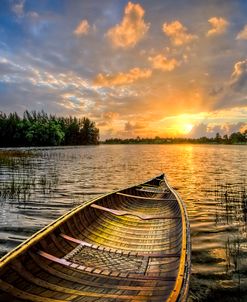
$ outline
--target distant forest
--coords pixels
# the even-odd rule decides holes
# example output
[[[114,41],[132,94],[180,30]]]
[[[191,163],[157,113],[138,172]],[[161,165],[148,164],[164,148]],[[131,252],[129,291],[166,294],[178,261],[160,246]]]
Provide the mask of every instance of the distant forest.
[[[11,113],[8,115],[0,112],[0,147],[9,147],[32,146],[49,146],[72,145],[84,145],[99,144],[99,130],[91,120],[85,117],[81,119],[74,117],[58,117],[54,115],[49,115],[44,112],[29,111],[25,111],[22,118],[16,113]]]
[[[141,137],[126,139],[114,138],[105,140],[104,144],[181,144],[185,143],[194,144],[247,144],[247,131],[246,129],[243,133],[241,132],[232,133],[231,135],[227,135],[221,136],[218,132],[214,138],[202,137],[197,139],[189,138],[162,138],[158,137],[152,138],[139,138]]]

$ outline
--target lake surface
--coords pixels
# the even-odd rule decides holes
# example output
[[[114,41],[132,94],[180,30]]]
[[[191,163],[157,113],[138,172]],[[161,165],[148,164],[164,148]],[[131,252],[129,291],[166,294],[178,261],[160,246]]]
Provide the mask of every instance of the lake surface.
[[[32,149],[29,154],[26,150],[24,156],[0,157],[0,257],[26,238],[70,209],[97,195],[146,180],[160,173],[165,172],[171,185],[177,189],[186,204],[191,225],[192,247],[192,274],[189,301],[247,301],[247,183],[247,146],[201,145],[101,145],[70,148],[60,148]]]

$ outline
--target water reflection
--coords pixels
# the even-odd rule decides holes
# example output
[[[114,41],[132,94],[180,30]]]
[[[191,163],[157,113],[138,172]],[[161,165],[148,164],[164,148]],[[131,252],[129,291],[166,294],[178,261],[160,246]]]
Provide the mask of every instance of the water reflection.
[[[247,301],[247,249],[246,224],[247,204],[246,195],[247,189],[244,180],[247,174],[247,154],[245,146],[214,146],[170,145],[113,145],[109,146],[64,148],[43,148],[30,150],[28,155],[0,157],[0,255],[5,253],[34,232],[71,208],[96,195],[132,184],[140,182],[164,171],[172,185],[177,188],[186,203],[190,220],[192,240],[192,277],[189,301]]]

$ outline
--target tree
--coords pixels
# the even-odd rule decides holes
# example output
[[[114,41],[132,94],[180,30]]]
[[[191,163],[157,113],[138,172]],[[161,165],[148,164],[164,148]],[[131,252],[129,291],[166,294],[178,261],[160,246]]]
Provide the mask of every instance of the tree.
[[[87,118],[84,118],[82,122],[82,127],[80,130],[80,142],[83,144],[98,144],[99,138],[99,130],[95,127],[95,123],[91,121]]]
[[[246,142],[245,136],[246,135],[240,132],[235,132],[237,133],[233,133],[231,134],[229,140],[230,138],[231,143],[235,144],[238,143],[242,143]]]
[[[221,143],[222,141],[221,135],[218,133],[216,133],[215,142],[217,143]]]
[[[0,111],[0,147],[23,146],[47,146],[70,145],[93,144],[98,144],[99,140],[99,130],[96,128],[95,123],[87,118],[79,119],[75,117],[64,118],[64,117],[49,116],[43,111],[40,112],[32,111],[33,112],[25,111],[22,118],[19,117],[17,113],[10,113],[8,116]]]

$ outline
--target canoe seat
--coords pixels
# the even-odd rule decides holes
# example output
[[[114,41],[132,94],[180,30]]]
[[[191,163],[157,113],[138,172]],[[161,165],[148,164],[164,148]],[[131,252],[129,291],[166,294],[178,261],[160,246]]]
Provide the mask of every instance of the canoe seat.
[[[143,220],[160,219],[181,219],[181,217],[177,216],[173,216],[155,215],[147,215],[145,214],[132,211],[118,210],[104,207],[96,204],[93,204],[90,206],[96,209],[104,211],[109,212],[114,215],[119,216],[123,216],[127,215],[136,217]]]
[[[174,269],[174,274],[171,273],[171,269],[169,265],[163,265],[168,260],[159,260],[161,264],[157,264],[158,258],[146,256],[147,257],[122,254],[120,254],[92,249],[86,246],[79,245],[63,258],[59,258],[44,251],[38,250],[36,253],[44,258],[48,260],[67,267],[88,273],[107,276],[112,276],[122,278],[148,280],[176,281],[176,269]],[[177,260],[176,256],[168,261],[172,262]]]
[[[113,271],[121,273],[127,273],[144,274],[147,266],[148,257],[144,257],[140,256],[117,253],[112,252],[108,252],[104,250],[94,249],[87,246],[79,245],[77,247],[64,257],[64,259],[71,261],[78,264],[91,267],[96,268],[101,271],[107,270],[108,271]]]

